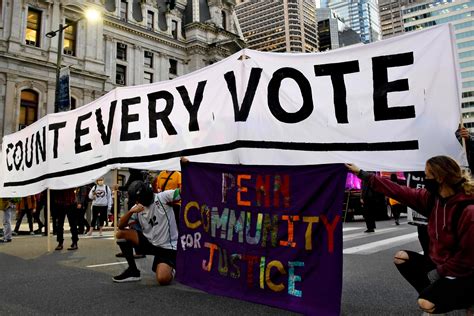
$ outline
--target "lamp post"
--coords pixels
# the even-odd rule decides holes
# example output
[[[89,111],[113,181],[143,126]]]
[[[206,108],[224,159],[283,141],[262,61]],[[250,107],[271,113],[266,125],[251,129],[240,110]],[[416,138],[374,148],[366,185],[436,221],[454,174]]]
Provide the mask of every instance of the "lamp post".
[[[62,61],[63,43],[63,36],[64,30],[82,20],[86,19],[89,21],[97,21],[100,17],[100,12],[94,9],[89,9],[85,11],[84,15],[77,20],[72,23],[64,25],[60,22],[58,30],[48,32],[45,37],[52,38],[58,35],[58,48],[57,52],[56,73],[56,79],[55,88],[56,86],[55,96],[54,111],[55,113],[59,111],[59,103],[60,73]]]

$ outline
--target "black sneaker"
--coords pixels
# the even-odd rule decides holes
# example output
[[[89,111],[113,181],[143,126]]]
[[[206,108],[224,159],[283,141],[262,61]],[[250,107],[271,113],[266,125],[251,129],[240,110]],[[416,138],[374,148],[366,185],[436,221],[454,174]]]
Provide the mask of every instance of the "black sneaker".
[[[129,282],[140,281],[141,279],[139,270],[132,270],[129,268],[127,268],[123,273],[117,276],[113,277],[113,281],[118,283]]]
[[[367,230],[363,232],[365,233],[374,233],[375,232],[374,229],[367,229]]]

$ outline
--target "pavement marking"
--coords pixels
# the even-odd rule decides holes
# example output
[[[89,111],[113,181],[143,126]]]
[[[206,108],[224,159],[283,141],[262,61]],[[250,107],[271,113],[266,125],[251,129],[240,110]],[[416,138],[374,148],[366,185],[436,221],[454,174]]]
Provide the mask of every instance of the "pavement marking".
[[[123,261],[119,262],[109,263],[93,265],[85,266],[88,268],[102,267],[107,266],[123,264],[127,264],[127,261]]]
[[[418,232],[407,234],[391,238],[381,240],[354,247],[348,248],[343,250],[343,254],[371,254],[380,251],[388,249],[408,243],[418,239]]]
[[[343,232],[357,230],[364,229],[364,227],[344,227],[343,230]]]
[[[396,227],[391,228],[378,229],[373,233],[364,233],[364,232],[349,234],[343,236],[343,241],[347,241],[359,239],[368,237],[375,236],[386,233],[396,230],[400,229]]]

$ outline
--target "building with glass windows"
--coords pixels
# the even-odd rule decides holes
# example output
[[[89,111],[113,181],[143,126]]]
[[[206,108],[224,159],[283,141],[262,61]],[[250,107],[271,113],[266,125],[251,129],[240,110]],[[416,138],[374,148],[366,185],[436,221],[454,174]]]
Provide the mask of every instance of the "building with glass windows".
[[[316,9],[314,0],[268,0],[264,1],[254,0],[247,0],[237,4],[235,10],[248,48],[262,51],[283,52],[316,52],[318,49]]]
[[[209,0],[204,2],[197,0],[66,0],[62,1],[40,0],[0,0],[0,137],[14,132],[53,112],[56,86],[56,67],[58,51],[58,36],[50,38],[45,34],[59,29],[59,24],[70,25],[64,30],[61,65],[70,67],[71,107],[75,108],[91,102],[118,86],[128,86],[168,80],[201,68],[224,58],[241,49],[244,43],[234,10],[236,0]],[[86,9],[92,6],[102,12],[102,19],[96,23],[91,23],[82,18]]]
[[[460,70],[462,97],[461,105],[462,109],[463,120],[466,126],[473,130],[474,128],[474,0],[437,0],[435,1],[425,1],[419,4],[409,5],[402,8],[404,28],[405,32],[417,30],[432,26],[450,22],[453,24],[456,40]]]
[[[321,7],[327,7],[334,11],[342,20],[347,26],[359,34],[362,43],[367,43],[377,41],[381,39],[381,35],[379,17],[379,10],[377,0],[329,0],[321,1],[317,4]]]
[[[339,18],[335,12],[327,8],[318,8],[317,11],[318,29],[319,51],[331,50],[350,45],[360,43],[360,36],[355,31],[350,28]]]
[[[404,33],[403,21],[402,14],[402,7],[410,4],[417,3],[425,2],[425,0],[379,0],[379,8],[381,31],[382,37],[383,39],[395,36]]]

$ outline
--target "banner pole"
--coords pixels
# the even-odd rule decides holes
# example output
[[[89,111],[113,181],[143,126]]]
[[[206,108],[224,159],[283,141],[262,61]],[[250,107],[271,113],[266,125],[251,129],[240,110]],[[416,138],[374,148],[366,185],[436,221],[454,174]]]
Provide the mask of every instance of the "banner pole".
[[[116,240],[117,229],[117,225],[118,203],[118,171],[117,167],[114,171],[114,189],[115,187],[114,194],[114,221],[113,219],[114,227],[114,240]]]
[[[50,252],[51,250],[51,240],[50,236],[51,236],[50,217],[51,212],[50,207],[50,190],[48,187],[47,192],[47,197],[46,214],[46,218],[47,236],[47,251]]]

